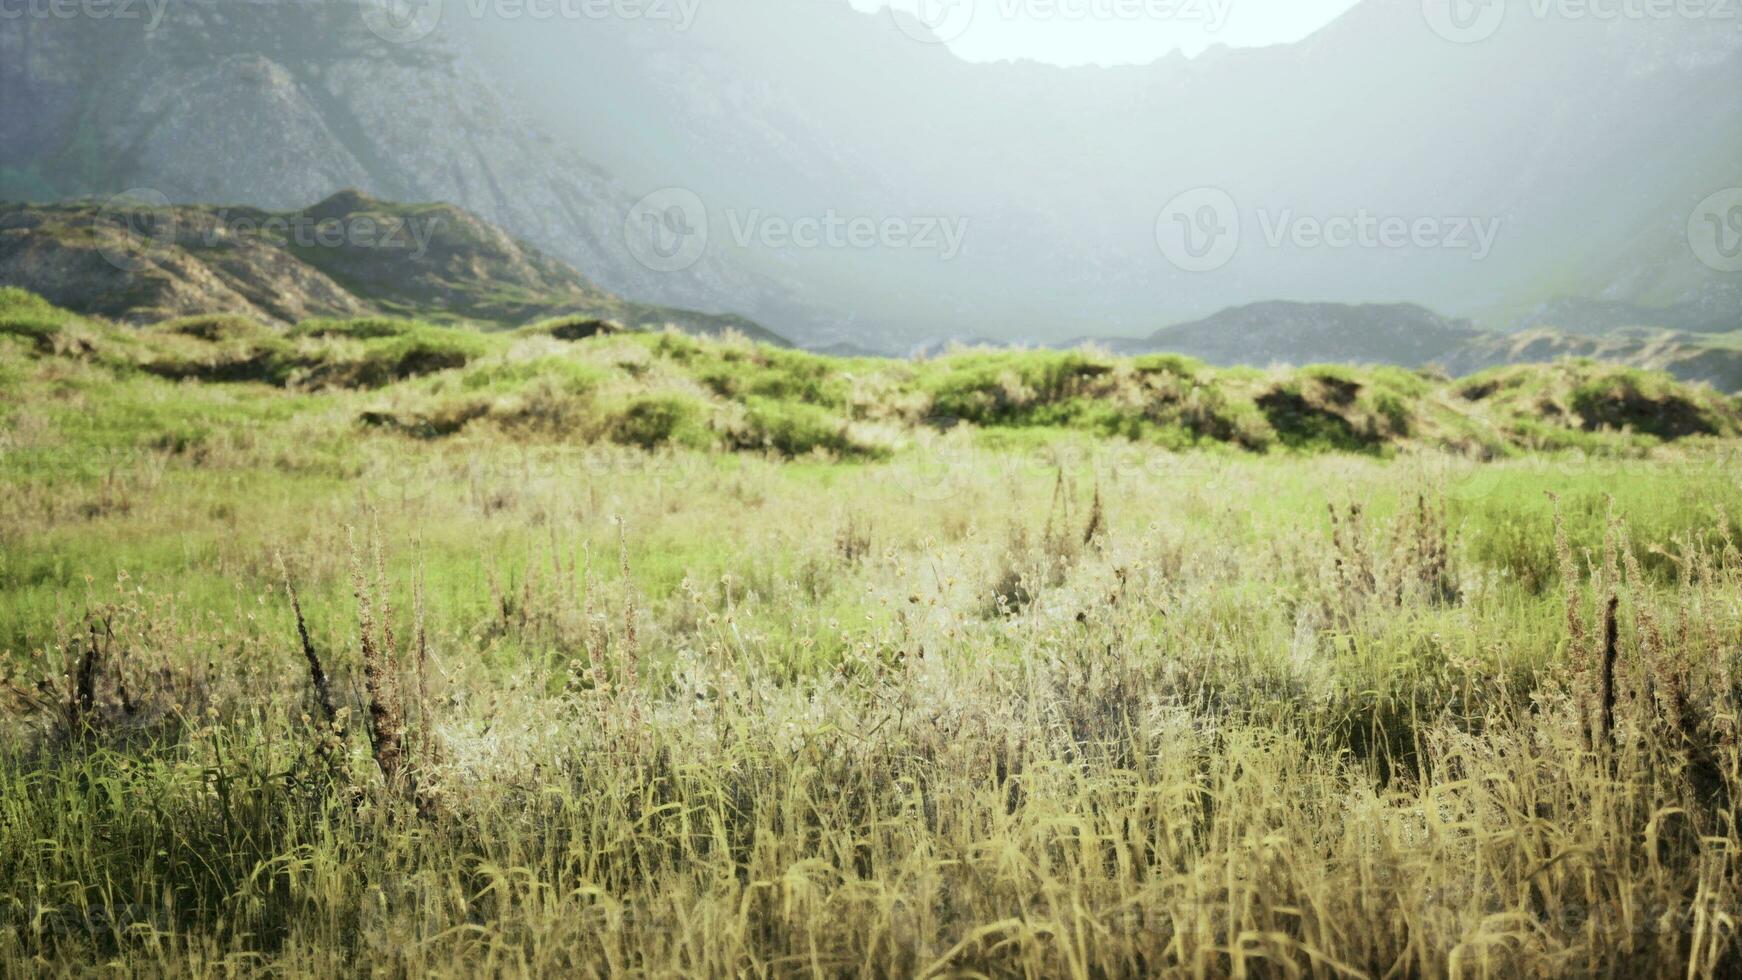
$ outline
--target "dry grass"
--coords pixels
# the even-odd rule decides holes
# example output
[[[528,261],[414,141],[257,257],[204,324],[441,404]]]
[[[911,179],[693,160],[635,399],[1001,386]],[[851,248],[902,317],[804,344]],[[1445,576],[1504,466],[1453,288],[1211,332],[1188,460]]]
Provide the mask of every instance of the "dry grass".
[[[120,468],[129,506],[96,519],[37,501],[53,487],[20,486],[6,512],[11,538],[92,566],[68,584],[30,585],[22,547],[8,546],[10,738],[0,756],[0,967],[7,973],[312,974],[1226,976],[1735,975],[1741,890],[1735,636],[1742,627],[1742,551],[1716,505],[1735,492],[1719,469],[1496,466],[1501,490],[1472,500],[1441,459],[1220,460],[1158,456],[1134,467],[1091,452],[1069,466],[998,453],[976,458],[942,502],[902,494],[907,463],[843,466],[624,454],[612,464],[414,483],[401,456],[295,493],[296,446],[264,439],[226,452]],[[510,449],[482,441],[465,448],[478,459]]]

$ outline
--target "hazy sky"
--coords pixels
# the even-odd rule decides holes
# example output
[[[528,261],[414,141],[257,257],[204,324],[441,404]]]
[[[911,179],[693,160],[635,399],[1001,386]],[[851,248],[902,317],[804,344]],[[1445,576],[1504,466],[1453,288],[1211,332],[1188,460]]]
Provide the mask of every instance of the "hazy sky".
[[[1147,63],[1177,48],[1193,55],[1216,42],[1241,47],[1296,41],[1326,24],[1360,0],[848,0],[855,7],[869,11],[893,5],[911,11],[927,4],[928,16],[958,55],[972,61],[1026,58],[1066,65]]]

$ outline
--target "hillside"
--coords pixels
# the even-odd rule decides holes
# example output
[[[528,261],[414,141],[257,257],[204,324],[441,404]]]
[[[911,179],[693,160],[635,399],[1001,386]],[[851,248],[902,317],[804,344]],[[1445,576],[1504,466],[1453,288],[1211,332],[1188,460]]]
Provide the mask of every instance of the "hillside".
[[[491,38],[479,57],[528,93],[529,112],[553,130],[592,139],[602,166],[696,189],[709,202],[748,202],[774,213],[809,213],[821,203],[873,213],[961,215],[971,220],[966,249],[950,264],[920,262],[898,252],[753,250],[743,259],[769,269],[806,269],[801,288],[877,315],[900,351],[942,332],[1052,342],[1087,333],[1126,334],[1277,296],[1324,302],[1412,302],[1503,330],[1558,296],[1589,297],[1657,310],[1645,324],[1682,327],[1741,309],[1727,276],[1696,261],[1687,239],[1690,215],[1715,190],[1742,185],[1742,115],[1710,98],[1742,78],[1742,36],[1731,17],[1538,17],[1535,4],[1491,4],[1506,22],[1484,42],[1455,45],[1433,31],[1420,0],[1362,0],[1309,38],[1259,49],[1212,47],[1193,57],[1161,50],[1150,64],[1064,68],[1025,60],[969,63],[944,44],[917,43],[889,17],[837,0],[718,0],[682,32],[646,19],[564,24],[482,20],[470,25]],[[1301,247],[1267,229],[1290,218],[1316,222],[1359,216],[1484,221],[1496,229],[1491,254],[1475,248]],[[1207,185],[1228,192],[1239,210],[1240,248],[1224,268],[1199,273],[1177,270],[1157,248],[1157,222],[1178,195]],[[640,83],[611,100],[575,99],[572,92],[610,87],[623,76]],[[968,34],[996,32],[984,5]],[[1507,97],[1471,99],[1492,88]]]
[[[286,411],[323,404],[319,426],[358,427],[427,441],[489,431],[522,440],[707,450],[877,459],[940,438],[1028,445],[1031,435],[1074,431],[1167,450],[1210,449],[1257,453],[1339,451],[1382,456],[1435,448],[1486,460],[1536,450],[1635,455],[1680,438],[1742,434],[1742,411],[1733,399],[1659,375],[1585,362],[1499,370],[1456,382],[1397,368],[1218,369],[1173,354],[1120,358],[1076,352],[957,352],[929,361],[841,359],[737,340],[694,338],[675,332],[621,332],[586,319],[557,319],[498,334],[388,318],[311,320],[280,330],[240,317],[202,316],[132,327],[76,316],[18,289],[0,290],[0,345],[10,345],[5,385],[15,405],[44,399],[34,380],[76,376],[88,399],[114,405],[115,391],[150,398],[136,386],[179,382],[174,399],[193,418],[206,399],[286,399]]]
[[[227,201],[291,209],[353,185],[388,200],[453,201],[579,268],[609,291],[649,302],[745,315],[799,341],[903,352],[940,334],[1055,341],[1089,333],[1126,333],[1280,295],[1324,302],[1413,302],[1508,329],[1564,296],[1618,305],[1636,325],[1684,328],[1735,319],[1737,291],[1689,252],[1689,216],[1713,191],[1742,184],[1742,125],[1708,96],[1735,87],[1742,32],[1704,20],[1543,22],[1514,7],[1505,28],[1486,44],[1450,45],[1426,27],[1420,3],[1366,0],[1317,34],[1292,45],[1167,56],[1145,66],[1068,69],[1030,63],[970,64],[840,0],[719,0],[678,31],[662,18],[447,17],[429,36],[398,45],[371,34],[352,2],[172,0],[156,32],[133,20],[0,18],[0,197],[45,200],[153,187],[175,202]],[[959,256],[899,248],[733,247],[730,225],[755,213],[798,219],[829,213],[885,219],[951,218],[967,226]],[[1492,223],[1492,256],[1458,248],[1302,248],[1266,242],[1265,226],[1287,215],[1318,223],[1359,214]],[[1227,268],[1183,274],[1157,250],[1157,220],[1180,193],[1208,185],[1222,188],[1239,204],[1243,244]],[[626,219],[639,196],[669,185],[695,191],[715,232],[694,266],[662,274],[637,263]],[[1473,111],[1464,94],[1490,84],[1516,94]]]
[[[1713,283],[1690,300],[1670,306],[1650,307],[1610,300],[1564,299],[1544,304],[1524,317],[1519,324],[1522,328],[1547,327],[1579,334],[1601,334],[1623,329],[1653,328],[1693,333],[1721,333],[1742,330],[1742,281]]]
[[[660,328],[667,324],[701,335],[733,330],[773,344],[786,341],[746,319],[633,303],[607,292],[570,267],[462,209],[447,205],[399,205],[347,190],[301,211],[276,212],[244,207],[149,206],[149,202],[110,207],[94,204],[0,205],[0,284],[25,288],[71,311],[138,322],[196,315],[237,315],[284,326],[308,319],[414,314],[429,319],[507,328],[567,313],[616,320],[633,327]]]
[[[1570,358],[1586,358],[1664,373],[1684,382],[1708,384],[1718,390],[1731,393],[1742,391],[1742,353],[1733,334],[1704,335],[1652,329],[1620,329],[1597,335],[1582,335],[1547,329],[1533,329],[1511,334],[1487,334],[1449,353],[1438,363],[1453,375],[1466,375],[1503,365],[1548,363]]]
[[[1144,339],[1106,341],[1113,350],[1124,353],[1174,352],[1219,365],[1255,364],[1370,363],[1415,367],[1432,363],[1481,335],[1466,321],[1452,320],[1411,304],[1360,305],[1276,301],[1230,308],[1203,320],[1166,327]]]
[[[460,16],[415,41],[370,29],[374,6],[354,0],[164,0],[146,17],[0,17],[0,199],[49,202],[147,189],[177,205],[225,201],[274,211],[292,211],[352,187],[389,201],[449,201],[580,270],[609,292],[651,303],[802,324],[811,320],[781,284],[739,268],[718,248],[684,270],[657,273],[635,259],[639,229],[626,221],[637,198],[652,187],[628,188],[588,157],[589,140],[553,134],[524,111],[525,100],[446,31]]]
[[[1099,338],[1074,341],[1073,345],[1089,343],[1122,354],[1175,353],[1222,366],[1335,363],[1389,365],[1410,368],[1433,368],[1458,378],[1505,365],[1545,364],[1567,359],[1586,359],[1668,374],[1684,382],[1709,385],[1728,394],[1742,391],[1742,351],[1735,334],[1686,332],[1644,328],[1617,328],[1572,318],[1581,329],[1532,328],[1506,333],[1474,329],[1468,321],[1452,320],[1413,304],[1357,305],[1326,303],[1270,302],[1228,309],[1204,320],[1164,328],[1145,338]],[[1557,306],[1564,315],[1593,304]]]

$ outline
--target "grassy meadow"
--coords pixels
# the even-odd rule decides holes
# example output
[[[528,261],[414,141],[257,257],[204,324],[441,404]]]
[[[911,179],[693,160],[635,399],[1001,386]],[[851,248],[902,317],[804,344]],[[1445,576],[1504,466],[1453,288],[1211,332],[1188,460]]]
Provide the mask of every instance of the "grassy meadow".
[[[1116,359],[1089,352],[961,352],[921,363],[840,359],[671,333],[577,334],[561,322],[493,335],[390,320],[311,323],[276,332],[224,317],[133,327],[73,317],[14,290],[0,297],[0,974],[1225,977],[1734,976],[1741,967],[1742,494],[1738,403],[1654,376],[1578,362],[1453,380],[1396,369],[1217,370],[1177,358]]]

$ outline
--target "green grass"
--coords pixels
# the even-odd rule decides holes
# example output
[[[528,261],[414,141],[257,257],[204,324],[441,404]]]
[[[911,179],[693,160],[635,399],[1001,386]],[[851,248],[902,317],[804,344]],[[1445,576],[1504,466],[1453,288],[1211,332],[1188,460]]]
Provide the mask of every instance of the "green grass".
[[[1480,393],[1410,373],[1319,366],[1296,372],[1223,372],[1175,359],[968,353],[920,363],[849,361],[662,333],[563,342],[535,331],[481,337],[418,323],[307,325],[280,335],[221,320],[123,330],[69,317],[79,346],[18,344],[0,376],[0,793],[0,964],[7,974],[332,974],[1216,976],[1735,975],[1742,953],[1723,917],[1742,904],[1738,827],[1742,534],[1734,416],[1707,392],[1582,364],[1506,373]],[[1587,428],[1582,414],[1681,400],[1719,434]],[[214,365],[264,352],[295,366],[262,378],[162,377],[162,360]],[[335,731],[315,695],[280,555],[341,717]],[[1602,727],[1603,610],[1616,598],[1612,727]],[[399,718],[409,765],[383,767],[373,739]],[[464,362],[399,377],[407,354],[434,351]],[[0,319],[57,311],[0,293]]]
[[[135,374],[222,385],[256,384],[299,391],[376,391],[400,409],[399,427],[450,436],[472,427],[548,432],[554,425],[593,441],[776,452],[791,457],[821,451],[843,457],[882,458],[930,429],[965,423],[979,430],[1065,429],[1178,451],[1228,446],[1247,451],[1349,452],[1380,456],[1431,448],[1486,457],[1525,451],[1567,451],[1633,457],[1691,437],[1732,437],[1742,430],[1742,412],[1733,400],[1660,376],[1581,361],[1535,369],[1507,368],[1454,383],[1395,368],[1314,366],[1292,371],[1213,370],[1190,360],[1162,355],[1123,361],[1082,352],[959,352],[921,363],[837,359],[730,339],[699,339],[670,332],[613,334],[565,341],[556,320],[504,335],[386,317],[311,321],[282,332],[233,316],[194,317],[136,330],[78,318],[14,290],[0,304],[0,337],[15,336],[37,357],[71,357],[121,378]]]

